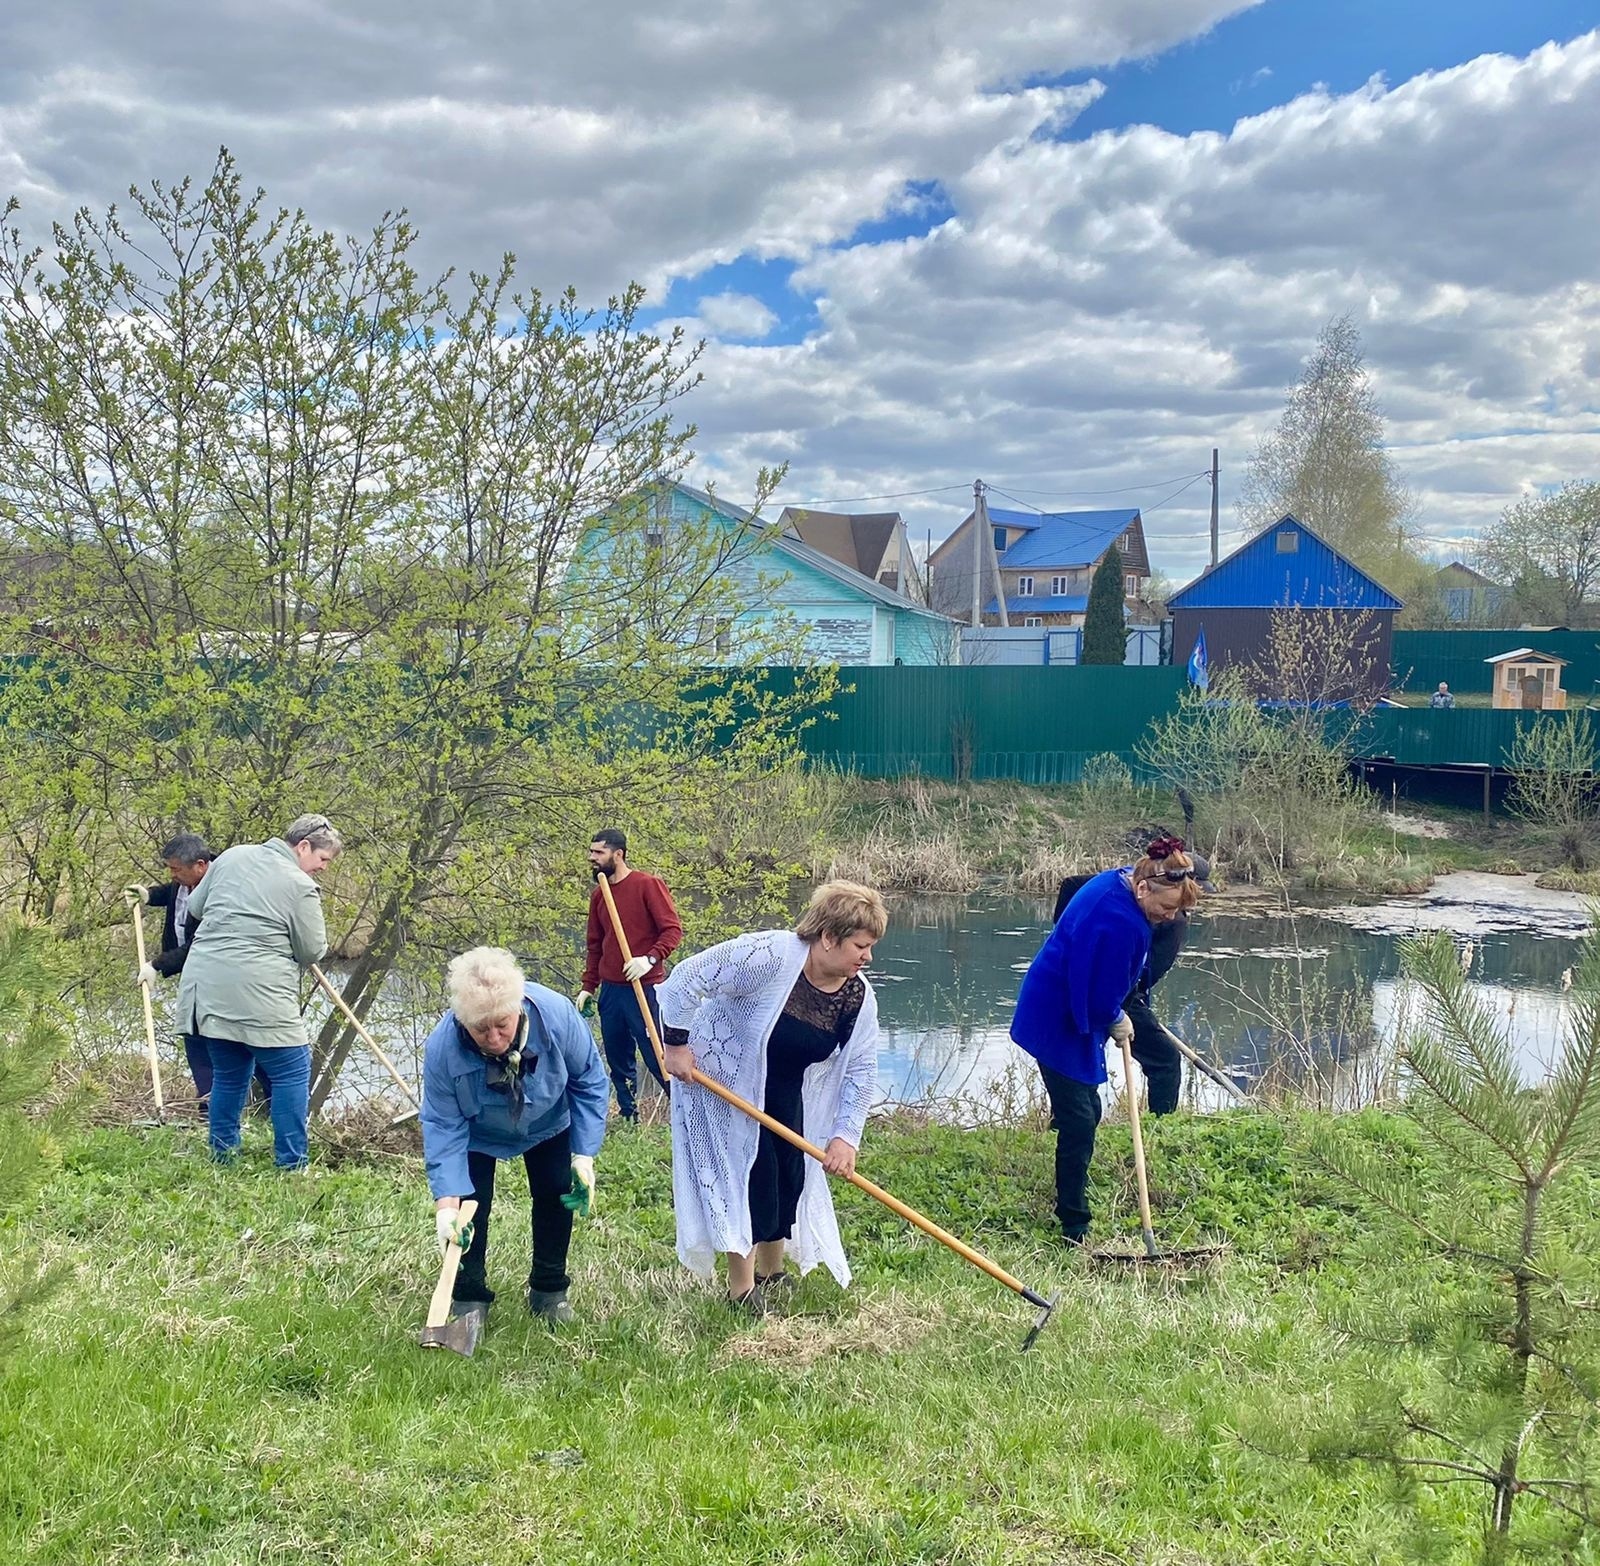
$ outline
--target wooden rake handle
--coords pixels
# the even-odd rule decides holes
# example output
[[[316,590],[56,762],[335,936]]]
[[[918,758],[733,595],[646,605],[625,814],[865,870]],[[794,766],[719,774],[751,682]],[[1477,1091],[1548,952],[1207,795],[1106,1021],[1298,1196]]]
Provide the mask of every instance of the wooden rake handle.
[[[156,1041],[150,988],[148,982],[141,978],[139,984],[154,1105],[158,1120],[164,1116],[164,1097]],[[132,917],[137,958],[141,971],[146,966],[147,958],[142,923],[142,904],[133,904]]]
[[[1148,1192],[1148,1181],[1139,1105],[1139,1087],[1134,1075],[1134,1064],[1131,1046],[1131,1036],[1125,1036],[1119,1040],[1123,1064],[1125,1091],[1127,1100],[1137,1183],[1138,1202],[1142,1229],[1142,1237],[1147,1256],[1153,1259],[1158,1255],[1153,1233],[1153,1225]]]
[[[1053,1305],[1004,1269],[863,1176],[853,1172],[843,1178],[934,1239],[1034,1305],[1047,1309]],[[826,1159],[822,1149],[696,1068],[689,1079],[728,1103],[820,1163]],[[666,1073],[664,1050],[640,980],[633,980],[632,986],[663,1077]],[[601,874],[597,879],[624,962],[632,956],[607,878]]]
[[[332,985],[318,965],[314,963],[308,968],[316,982],[351,1024],[358,1035],[381,1063],[415,1110],[419,1115],[421,1107],[413,1090],[355,1013]]]

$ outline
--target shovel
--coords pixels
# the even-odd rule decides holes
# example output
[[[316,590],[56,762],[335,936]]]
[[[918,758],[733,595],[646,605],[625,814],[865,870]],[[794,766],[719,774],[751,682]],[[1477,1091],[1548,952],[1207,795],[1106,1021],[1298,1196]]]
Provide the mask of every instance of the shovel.
[[[439,1278],[432,1296],[425,1326],[418,1340],[423,1348],[444,1348],[470,1359],[475,1351],[483,1325],[485,1310],[480,1305],[452,1315],[452,1295],[462,1255],[460,1245],[451,1240],[446,1247]],[[478,1203],[469,1198],[459,1206],[461,1224],[469,1223],[476,1214]]]

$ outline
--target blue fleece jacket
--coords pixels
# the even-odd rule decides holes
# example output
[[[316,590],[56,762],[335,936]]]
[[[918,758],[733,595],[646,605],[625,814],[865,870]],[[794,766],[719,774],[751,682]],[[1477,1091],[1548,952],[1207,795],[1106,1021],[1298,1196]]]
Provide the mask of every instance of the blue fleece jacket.
[[[469,1150],[504,1159],[516,1156],[570,1127],[572,1153],[593,1156],[601,1147],[609,1105],[609,1082],[591,1031],[567,997],[538,984],[526,983],[522,1007],[529,1020],[522,1080],[524,1100],[520,1113],[513,1116],[510,1095],[487,1089],[488,1061],[476,1051],[452,1011],[446,1012],[425,1042],[421,1121],[426,1168],[432,1197],[468,1196],[474,1191],[466,1163]],[[537,1056],[536,1065],[526,1066],[528,1056]]]
[[[1107,1079],[1103,1044],[1142,972],[1150,950],[1152,929],[1119,868],[1096,875],[1073,897],[1025,974],[1010,1030],[1013,1041],[1041,1063],[1076,1081],[1095,1085]]]

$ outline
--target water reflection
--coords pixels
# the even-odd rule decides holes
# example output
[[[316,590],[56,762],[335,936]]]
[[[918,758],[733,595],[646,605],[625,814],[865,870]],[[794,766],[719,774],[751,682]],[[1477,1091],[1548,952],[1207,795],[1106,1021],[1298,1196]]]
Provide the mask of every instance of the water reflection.
[[[1320,1101],[1343,1107],[1366,1102],[1392,1072],[1394,1043],[1407,1001],[1399,979],[1399,938],[1416,927],[1449,927],[1475,943],[1471,979],[1503,1019],[1528,1082],[1542,1079],[1565,1012],[1561,976],[1574,963],[1583,902],[1546,893],[1519,903],[1528,882],[1496,877],[1447,877],[1429,898],[1295,914],[1229,911],[1225,898],[1197,918],[1182,960],[1157,991],[1159,1013],[1175,1032],[1247,1088],[1270,1071],[1315,1084]],[[883,1036],[879,1062],[879,1091],[886,1102],[1000,1101],[1013,1104],[1034,1079],[1033,1067],[1007,1036],[1022,975],[1047,932],[1052,902],[1043,899],[976,897],[897,899],[870,973],[878,995]],[[396,977],[385,990],[380,1037],[407,1075],[415,1077],[418,1049],[441,1009],[438,979]],[[382,1073],[357,1048],[340,1086],[340,1098],[355,1099],[386,1087]],[[1229,1103],[1226,1092],[1200,1077],[1185,1089],[1188,1102],[1204,1110]]]

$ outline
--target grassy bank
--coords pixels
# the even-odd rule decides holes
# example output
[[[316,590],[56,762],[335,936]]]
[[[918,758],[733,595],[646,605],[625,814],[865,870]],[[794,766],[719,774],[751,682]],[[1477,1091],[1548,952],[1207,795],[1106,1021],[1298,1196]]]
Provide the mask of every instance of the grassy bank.
[[[1036,787],[997,781],[950,783],[917,777],[888,780],[835,776],[825,805],[818,806],[819,846],[814,852],[818,872],[852,876],[889,889],[958,892],[996,881],[1023,893],[1053,894],[1064,875],[1116,862],[1130,852],[1130,832],[1158,826],[1182,832],[1183,820],[1172,794],[1148,789],[1082,786]],[[1197,847],[1214,855],[1228,881],[1274,888],[1390,894],[1421,890],[1436,876],[1456,870],[1540,868],[1514,822],[1484,823],[1473,812],[1429,811],[1449,828],[1449,835],[1420,835],[1405,815],[1395,818],[1374,800],[1321,813],[1274,855],[1261,852],[1259,823],[1212,819],[1203,805],[1193,838]]]
[[[259,1125],[244,1167],[223,1173],[208,1163],[198,1130],[94,1131],[75,1147],[33,1215],[0,1239],[73,1264],[72,1281],[28,1322],[22,1347],[0,1369],[0,1558],[8,1562],[484,1562],[1088,1563],[1135,1562],[1396,1563],[1414,1558],[1421,1528],[1449,1561],[1473,1558],[1479,1498],[1460,1489],[1402,1497],[1374,1470],[1325,1471],[1267,1454],[1283,1411],[1338,1396],[1354,1365],[1322,1309],[1358,1290],[1375,1223],[1334,1189],[1296,1175],[1282,1122],[1247,1112],[1153,1127],[1154,1186],[1167,1237],[1226,1236],[1232,1254],[1203,1278],[1098,1266],[1051,1239],[1049,1137],[1040,1131],[955,1132],[906,1121],[870,1130],[863,1170],[959,1232],[1062,1305],[1033,1354],[1016,1353],[1031,1313],[1014,1297],[851,1190],[839,1192],[841,1227],[859,1277],[849,1292],[814,1273],[787,1315],[757,1325],[736,1320],[673,1259],[667,1138],[659,1127],[612,1136],[601,1156],[599,1210],[574,1243],[577,1326],[561,1336],[530,1324],[515,1298],[528,1240],[511,1201],[497,1222],[491,1273],[504,1292],[475,1360],[425,1354],[414,1345],[435,1266],[429,1209],[414,1156],[369,1156],[286,1178],[271,1170]],[[1133,1215],[1125,1130],[1107,1127],[1095,1171],[1102,1232],[1126,1231]],[[1391,1269],[1423,1268],[1398,1237],[1386,1248]]]

